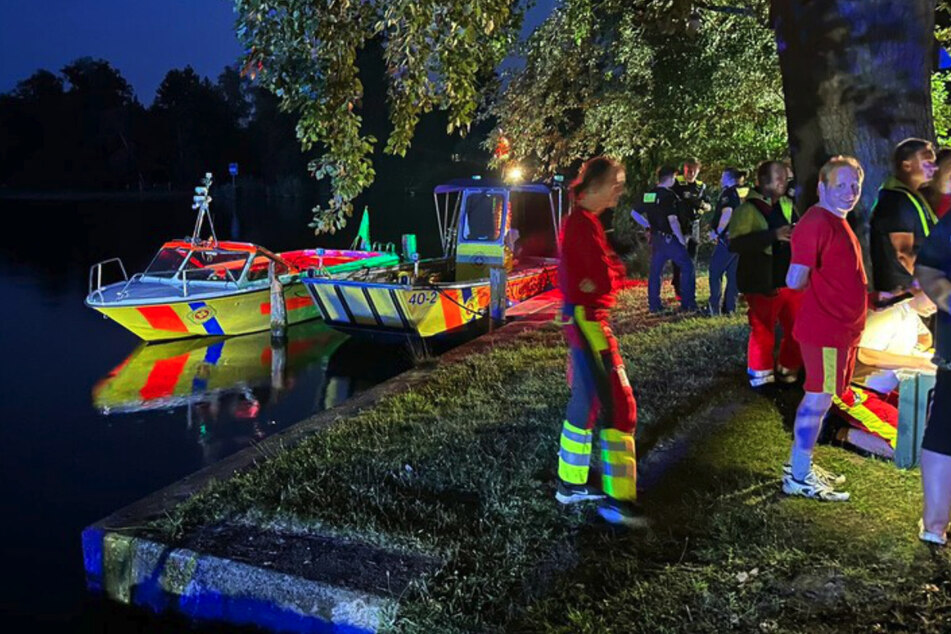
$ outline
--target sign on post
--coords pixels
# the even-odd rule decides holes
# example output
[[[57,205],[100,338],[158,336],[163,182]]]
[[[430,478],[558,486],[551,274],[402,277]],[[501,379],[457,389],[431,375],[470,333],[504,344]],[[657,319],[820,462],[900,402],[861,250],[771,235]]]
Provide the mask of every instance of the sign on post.
[[[230,163],[229,166],[229,172],[231,176],[237,176],[239,172],[238,170],[239,166],[238,163]]]

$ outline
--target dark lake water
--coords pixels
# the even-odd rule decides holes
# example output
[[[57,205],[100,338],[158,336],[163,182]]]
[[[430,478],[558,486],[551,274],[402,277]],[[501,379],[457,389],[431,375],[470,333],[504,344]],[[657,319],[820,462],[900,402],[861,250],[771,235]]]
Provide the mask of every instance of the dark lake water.
[[[200,468],[411,367],[412,358],[404,349],[373,347],[337,334],[315,321],[290,329],[286,380],[280,390],[271,385],[268,333],[218,341],[152,345],[143,349],[135,337],[83,305],[90,265],[107,257],[121,256],[130,272],[142,270],[163,241],[188,235],[195,219],[187,195],[176,200],[144,202],[31,202],[0,200],[6,230],[0,241],[0,294],[2,301],[0,384],[0,486],[2,490],[0,604],[5,621],[25,631],[45,622],[66,631],[170,631],[179,627],[129,614],[86,596],[79,535],[86,525]],[[346,246],[356,229],[356,222],[341,235],[318,240],[306,226],[310,216],[308,201],[259,202],[240,201],[238,237],[278,250],[323,246]],[[433,214],[425,197],[412,213],[373,216],[373,238],[395,242],[413,217],[429,220]],[[232,237],[230,211],[213,203],[220,237]]]

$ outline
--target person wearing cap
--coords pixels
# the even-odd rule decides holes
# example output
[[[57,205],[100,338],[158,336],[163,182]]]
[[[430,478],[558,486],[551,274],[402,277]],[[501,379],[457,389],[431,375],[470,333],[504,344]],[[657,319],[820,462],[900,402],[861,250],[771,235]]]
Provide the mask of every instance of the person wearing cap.
[[[721,189],[711,222],[710,236],[716,245],[709,266],[709,284],[710,288],[709,311],[711,315],[728,314],[735,312],[738,293],[736,275],[739,257],[729,250],[728,227],[733,211],[741,205],[740,195],[737,190],[739,178],[739,170],[733,167],[726,168],[721,177]],[[726,277],[726,289],[723,295],[723,277]]]
[[[687,249],[688,241],[680,223],[681,216],[679,212],[680,199],[673,189],[675,170],[672,166],[662,166],[657,171],[657,185],[644,195],[642,210],[650,225],[651,235],[651,255],[648,285],[648,306],[651,313],[663,312],[664,308],[660,295],[662,274],[668,260],[678,266],[685,273],[679,293],[682,311],[697,311],[695,292],[695,279],[694,266]]]
[[[699,241],[699,222],[703,213],[709,211],[711,207],[707,199],[708,195],[706,185],[699,177],[699,173],[702,166],[697,158],[688,158],[681,166],[680,174],[676,175],[675,180],[671,188],[678,197],[680,201],[678,212],[680,227],[686,239],[686,248],[694,269],[696,268],[696,258]],[[672,262],[672,282],[676,295],[682,298],[682,267],[676,262]]]
[[[788,288],[803,291],[802,304],[795,321],[793,335],[799,343],[805,367],[804,396],[797,410],[789,461],[784,468],[782,487],[783,493],[825,501],[847,501],[850,494],[834,489],[841,478],[812,464],[812,453],[824,419],[832,404],[833,398],[849,391],[857,353],[857,345],[865,326],[867,303],[867,281],[860,245],[846,218],[860,198],[864,170],[855,158],[837,155],[825,163],[819,172],[818,203],[807,210],[793,232],[791,239],[792,255],[787,277]]]
[[[730,250],[739,255],[736,284],[748,303],[748,317],[751,329],[748,347],[748,373],[751,386],[755,388],[774,383],[778,377],[781,382],[791,383],[796,381],[802,365],[800,347],[791,334],[801,300],[801,292],[787,287],[786,280],[791,254],[789,243],[793,223],[797,218],[794,211],[790,220],[779,207],[778,202],[786,187],[786,169],[779,161],[765,161],[756,168],[757,186],[749,192],[745,201],[733,212],[728,226]],[[782,327],[783,335],[777,360],[774,355],[777,324]]]

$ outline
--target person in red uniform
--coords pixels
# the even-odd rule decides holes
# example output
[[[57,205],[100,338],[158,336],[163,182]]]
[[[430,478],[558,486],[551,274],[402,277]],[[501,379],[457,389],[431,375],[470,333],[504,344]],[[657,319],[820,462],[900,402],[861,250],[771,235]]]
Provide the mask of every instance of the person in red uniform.
[[[636,404],[614,336],[608,322],[610,309],[615,305],[615,288],[624,275],[624,267],[609,245],[599,217],[606,210],[615,206],[624,188],[625,174],[623,167],[612,159],[599,157],[586,161],[570,188],[574,206],[561,227],[560,244],[559,286],[564,298],[562,325],[569,347],[569,380],[572,390],[560,436],[557,500],[565,505],[600,498],[599,514],[610,523],[634,527],[644,527],[646,520],[637,503],[635,446]],[[602,490],[587,485],[594,426],[600,412],[603,424],[600,436],[602,462]]]
[[[782,487],[784,493],[826,501],[847,501],[850,494],[833,488],[845,480],[812,464],[812,453],[824,417],[831,407],[833,398],[849,391],[859,343],[865,325],[867,305],[867,279],[859,243],[845,218],[860,198],[864,172],[857,160],[846,156],[835,156],[820,169],[818,190],[819,202],[808,210],[794,229],[791,239],[792,255],[787,280],[789,288],[805,290],[792,334],[799,343],[805,367],[805,394],[797,411],[789,463],[785,466]]]

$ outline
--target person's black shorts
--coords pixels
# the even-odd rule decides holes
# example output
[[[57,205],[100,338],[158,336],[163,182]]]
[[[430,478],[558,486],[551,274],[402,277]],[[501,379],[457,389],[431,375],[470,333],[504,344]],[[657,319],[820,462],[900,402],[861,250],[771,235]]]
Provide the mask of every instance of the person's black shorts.
[[[937,453],[951,456],[951,371],[945,370],[938,370],[933,401],[923,440],[923,449]]]

